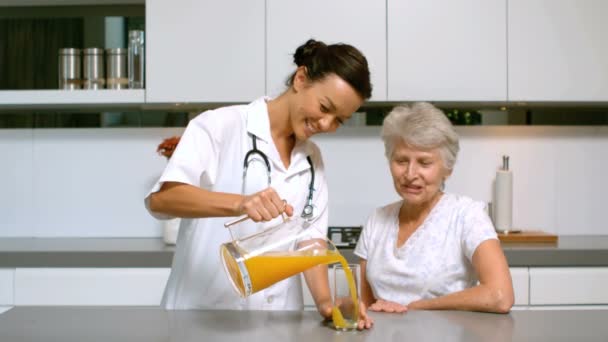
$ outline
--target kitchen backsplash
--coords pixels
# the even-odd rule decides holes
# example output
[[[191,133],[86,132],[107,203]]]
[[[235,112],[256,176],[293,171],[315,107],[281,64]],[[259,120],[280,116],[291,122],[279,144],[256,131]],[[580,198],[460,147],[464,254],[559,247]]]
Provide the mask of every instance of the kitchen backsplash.
[[[152,237],[161,235],[160,223],[147,214],[142,200],[166,165],[166,160],[154,151],[162,139],[182,132],[183,128],[107,128],[103,129],[20,129],[0,130],[0,154],[3,158],[0,170],[0,237]],[[518,228],[543,230],[564,235],[608,235],[608,228],[604,216],[604,194],[608,192],[608,179],[604,176],[608,165],[608,126],[584,127],[495,126],[491,127],[456,127],[461,137],[461,152],[453,174],[447,184],[446,191],[467,195],[481,201],[490,201],[492,180],[504,154],[509,154],[514,178],[513,224]],[[379,133],[379,127],[345,127],[336,134],[315,137],[323,152],[330,189],[330,226],[361,226],[371,211],[376,207],[396,200]]]

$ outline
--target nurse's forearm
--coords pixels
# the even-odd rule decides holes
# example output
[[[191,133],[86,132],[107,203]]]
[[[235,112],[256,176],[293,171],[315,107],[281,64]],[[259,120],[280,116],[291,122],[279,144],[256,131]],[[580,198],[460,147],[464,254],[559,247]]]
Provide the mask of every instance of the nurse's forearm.
[[[318,265],[304,272],[305,279],[308,287],[315,302],[317,309],[321,315],[327,318],[331,317],[332,300],[329,286],[328,273],[328,269],[327,265]]]
[[[243,199],[242,195],[208,191],[188,184],[172,182],[165,182],[160,191],[151,195],[149,204],[152,211],[166,214],[178,217],[191,218],[216,217],[223,217],[236,216],[240,215],[239,208],[240,204]]]

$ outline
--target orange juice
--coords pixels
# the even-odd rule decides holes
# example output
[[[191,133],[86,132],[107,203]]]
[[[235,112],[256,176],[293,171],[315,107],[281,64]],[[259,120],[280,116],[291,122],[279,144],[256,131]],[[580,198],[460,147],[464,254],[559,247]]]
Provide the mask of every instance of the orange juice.
[[[317,265],[324,264],[341,263],[344,268],[353,302],[355,306],[355,311],[358,315],[358,301],[356,287],[353,276],[344,257],[338,251],[326,250],[312,250],[285,252],[271,252],[238,260],[234,258],[235,251],[230,252],[227,248],[235,248],[227,244],[221,246],[221,252],[225,267],[236,289],[244,297],[268,287],[277,282],[297,274]],[[333,307],[332,312],[332,317],[337,328],[348,329],[355,327],[357,323],[343,318],[338,307]]]
[[[335,305],[335,301],[332,310],[332,320],[336,329],[343,330],[356,329],[358,325],[359,313],[359,304],[357,296],[357,292],[355,278],[344,257],[339,254],[339,261],[343,268],[350,292],[353,305],[352,310],[348,310],[349,316],[345,318],[339,306]]]

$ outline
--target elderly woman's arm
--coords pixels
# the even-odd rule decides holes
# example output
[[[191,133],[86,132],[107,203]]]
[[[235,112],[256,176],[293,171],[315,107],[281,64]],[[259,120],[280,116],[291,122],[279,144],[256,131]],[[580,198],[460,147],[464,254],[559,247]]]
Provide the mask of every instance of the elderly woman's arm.
[[[360,259],[361,281],[360,279],[361,284],[360,288],[361,294],[361,300],[364,305],[371,311],[386,312],[391,312],[402,313],[407,311],[407,307],[398,303],[382,300],[376,300],[371,289],[369,282],[367,281],[366,272],[367,261],[364,259]]]
[[[463,310],[502,313],[508,313],[513,305],[514,301],[514,295],[511,277],[507,262],[498,240],[485,240],[478,246],[473,255],[472,263],[479,278],[479,284],[474,287],[433,299],[426,299],[413,302],[408,305],[408,309],[416,309]]]
[[[360,277],[361,277],[360,281],[361,301],[366,307],[370,307],[375,301],[371,288],[367,280],[366,274],[366,270],[367,260],[363,259],[360,259]]]

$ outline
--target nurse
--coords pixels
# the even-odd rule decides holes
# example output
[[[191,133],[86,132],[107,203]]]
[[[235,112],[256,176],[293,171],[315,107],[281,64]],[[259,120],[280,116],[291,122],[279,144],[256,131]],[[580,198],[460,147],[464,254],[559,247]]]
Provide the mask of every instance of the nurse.
[[[237,216],[247,215],[252,219],[233,226],[233,233],[245,236],[280,222],[283,213],[289,216],[309,213],[310,204],[314,204],[311,219],[316,229],[326,233],[328,224],[328,193],[322,157],[319,149],[309,138],[315,134],[333,132],[351,116],[371,94],[372,89],[367,61],[360,51],[350,45],[342,44],[327,45],[320,41],[310,40],[296,49],[293,59],[297,67],[286,83],[287,89],[276,98],[262,97],[249,104],[225,107],[204,112],[189,122],[179,144],[162,175],[145,200],[146,207],[154,217],[161,219],[182,218],[172,269],[162,301],[164,308],[172,309],[301,310],[303,305],[300,277],[291,277],[244,299],[236,295],[222,267],[219,255],[219,245],[232,239],[229,230],[223,227],[225,222]],[[331,299],[327,282],[327,275],[320,267],[306,272],[305,277],[320,314],[326,318],[331,317]],[[371,321],[364,314],[359,328],[370,327]]]

